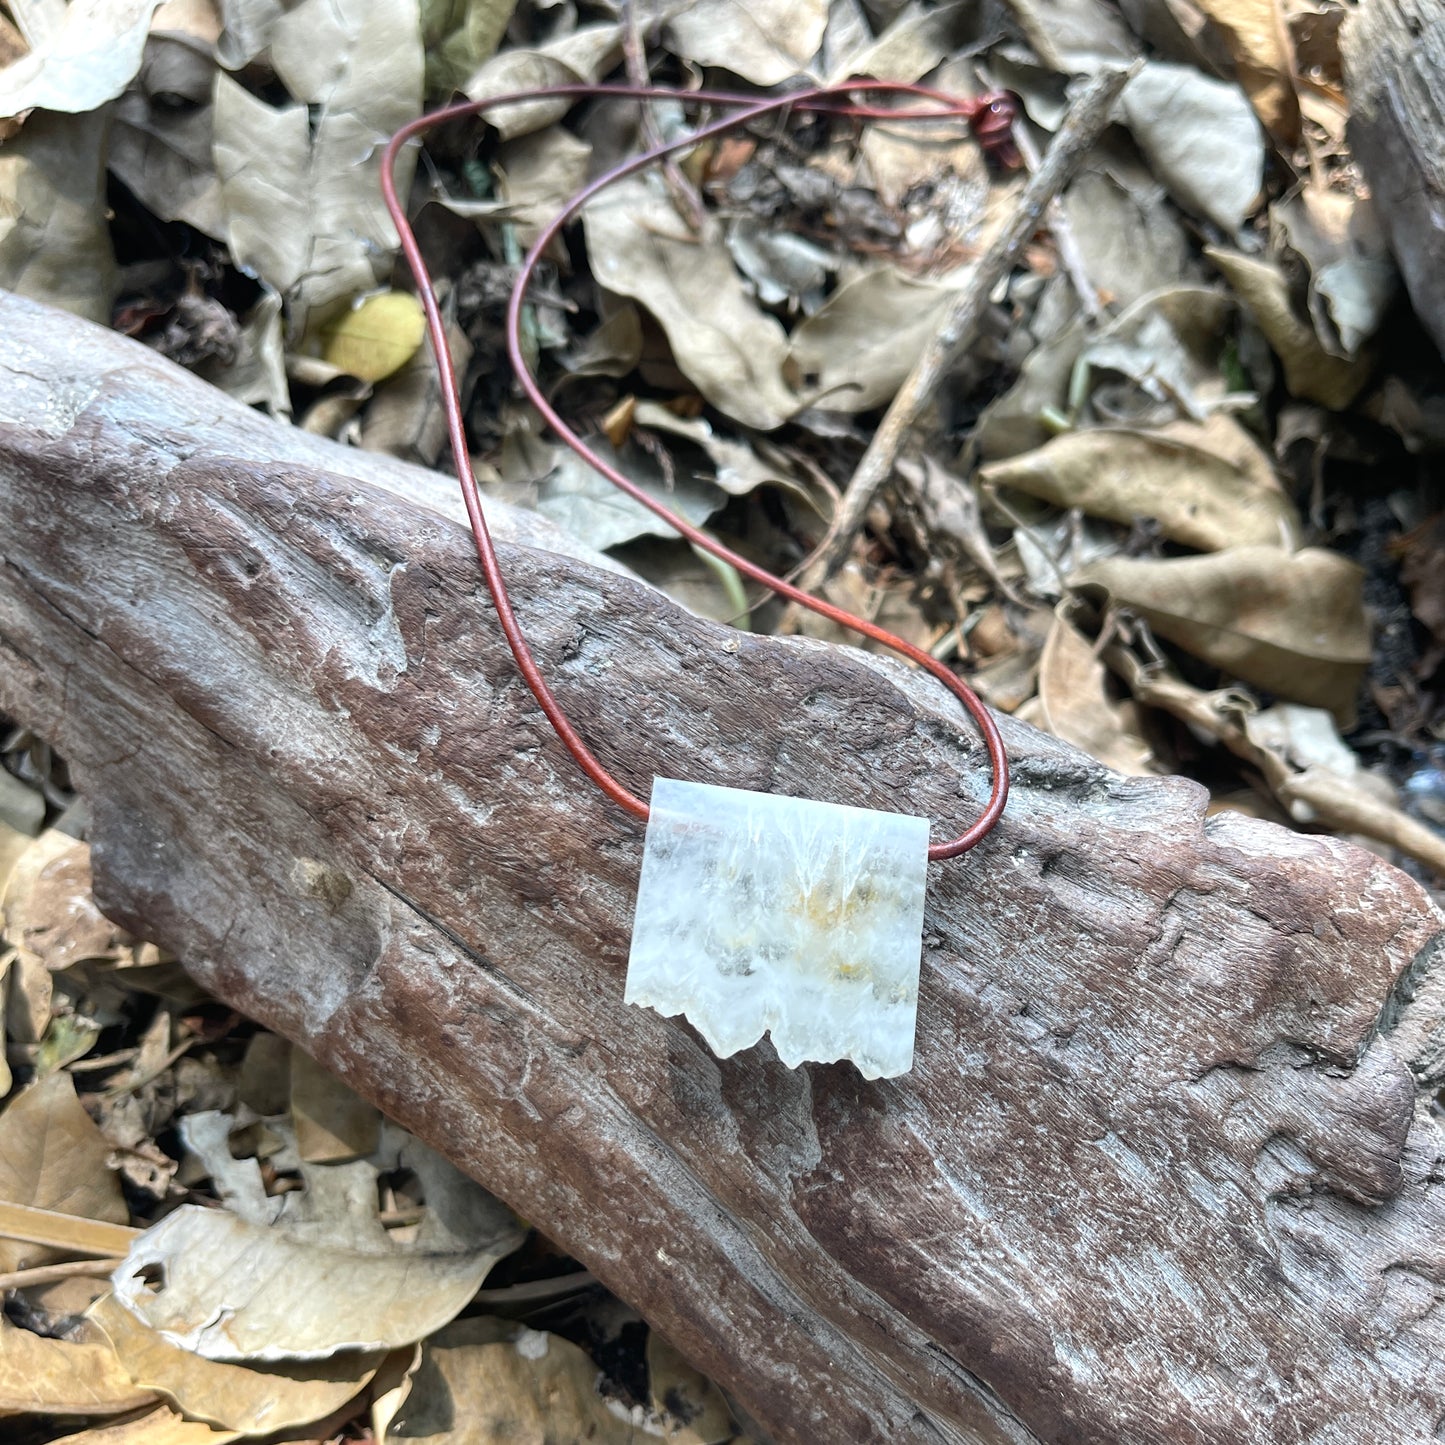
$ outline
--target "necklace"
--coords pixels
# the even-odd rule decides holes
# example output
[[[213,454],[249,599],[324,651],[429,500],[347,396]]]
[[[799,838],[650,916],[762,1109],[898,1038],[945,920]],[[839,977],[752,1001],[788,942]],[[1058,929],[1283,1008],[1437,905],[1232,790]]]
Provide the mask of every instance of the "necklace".
[[[912,1067],[927,863],[957,857],[977,844],[999,820],[1008,794],[1008,762],[996,724],[972,688],[924,650],[769,573],[679,517],[591,449],[549,402],[527,364],[521,341],[522,305],[536,266],[559,231],[606,187],[684,149],[768,115],[793,110],[859,119],[968,120],[987,147],[1001,152],[1010,145],[1011,103],[998,97],[966,101],[912,84],[860,81],[762,99],[725,92],[579,84],[529,90],[446,107],[412,121],[392,136],[383,159],[382,191],[422,301],[438,370],[449,437],[479,561],[516,664],[547,719],[586,776],[616,804],[647,824],[624,1000],[689,1018],[720,1058],[757,1042],[767,1030],[784,1064],[851,1058],[866,1078],[893,1077]],[[728,109],[732,113],[626,160],[583,187],[541,230],[520,268],[507,309],[507,348],[518,382],[547,425],[586,463],[693,543],[779,595],[888,647],[933,674],[962,704],[980,731],[993,770],[990,796],[978,818],[954,839],[930,845],[928,819],[694,782],[654,778],[650,805],[608,772],[570,723],[538,667],[514,614],[484,515],[466,437],[458,381],[433,283],[395,187],[394,165],[401,148],[437,124],[521,101],[548,98],[667,99]],[[862,95],[911,97],[931,102],[931,108],[903,112],[859,100]]]

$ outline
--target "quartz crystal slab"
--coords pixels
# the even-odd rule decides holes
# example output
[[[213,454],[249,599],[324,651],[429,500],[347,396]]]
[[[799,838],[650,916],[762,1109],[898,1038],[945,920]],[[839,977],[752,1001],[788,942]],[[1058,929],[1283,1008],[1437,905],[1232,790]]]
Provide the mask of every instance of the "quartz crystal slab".
[[[788,1066],[850,1058],[867,1079],[904,1074],[912,1066],[930,823],[922,818],[656,777],[653,787],[625,992],[626,1002],[652,1007],[666,1016],[684,1014],[719,1057],[726,1058],[770,1032],[779,1057]]]

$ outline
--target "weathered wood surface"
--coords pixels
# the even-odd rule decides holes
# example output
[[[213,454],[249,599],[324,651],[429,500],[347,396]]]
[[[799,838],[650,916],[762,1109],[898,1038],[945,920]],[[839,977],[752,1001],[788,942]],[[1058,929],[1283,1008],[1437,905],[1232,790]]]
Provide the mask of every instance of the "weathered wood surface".
[[[93,799],[97,873],[108,909],[180,953],[203,984],[299,1042],[561,1241],[731,1389],[780,1440],[799,1442],[1302,1442],[1359,1445],[1435,1440],[1445,1409],[1445,1137],[1431,1110],[1445,1055],[1436,914],[1421,888],[1368,852],[1229,814],[1205,818],[1203,790],[1186,781],[1125,779],[1005,718],[1017,784],[1004,824],[968,858],[931,869],[917,1063],[906,1079],[868,1085],[847,1065],[784,1070],[766,1044],[720,1064],[687,1028],[620,1002],[641,828],[581,783],[508,661],[461,527],[416,504],[431,480],[270,425],[123,340],[10,297],[0,304],[0,705],[55,741]],[[687,615],[645,585],[554,554],[506,549],[518,610],[565,704],[607,763],[644,791],[653,771],[926,813],[950,828],[983,799],[980,749],[946,698],[896,665],[816,642],[745,637]],[[424,489],[409,500],[352,479],[355,470]]]
[[[1438,0],[1364,0],[1350,10],[1340,39],[1351,109],[1348,131],[1350,144],[1376,203],[1376,209],[1404,277],[1413,308],[1441,351],[1445,353],[1445,25]]]

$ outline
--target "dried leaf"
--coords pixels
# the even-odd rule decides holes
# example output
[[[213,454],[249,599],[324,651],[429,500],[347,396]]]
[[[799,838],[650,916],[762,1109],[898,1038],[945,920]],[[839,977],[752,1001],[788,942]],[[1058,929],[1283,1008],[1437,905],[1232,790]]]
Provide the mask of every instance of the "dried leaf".
[[[430,1335],[462,1309],[495,1263],[513,1248],[519,1236],[510,1228],[489,1248],[450,1254],[389,1253],[379,1240],[376,1253],[366,1253],[304,1241],[279,1228],[256,1225],[214,1210],[185,1205],[142,1234],[112,1278],[118,1300],[170,1342],[210,1359],[265,1362],[324,1358],[344,1350],[387,1350]],[[159,1291],[146,1284],[145,1275],[154,1266],[160,1266],[165,1278]]]
[[[1291,554],[1270,547],[1248,546],[1196,558],[1160,560],[1113,558],[1092,562],[1071,575],[1071,585],[1104,587],[1116,606],[1127,607],[1141,615],[1159,635],[1230,674],[1293,701],[1328,709],[1345,726],[1353,720],[1358,686],[1370,656],[1369,632],[1362,600],[1363,575],[1359,568],[1336,553],[1314,548]]]
[[[674,1445],[720,1445],[733,1439],[735,1432],[730,1411],[720,1389],[687,1362],[671,1343],[655,1330],[649,1333],[646,1349],[649,1389],[654,1413],[663,1420],[664,1438]]]
[[[1188,270],[1189,243],[1177,215],[1151,177],[1137,167],[1114,166],[1082,171],[1063,194],[1062,204],[1079,250],[1087,280],[1103,298],[1123,308],[1152,292],[1179,285]]]
[[[502,40],[516,7],[516,0],[422,0],[421,14],[427,62],[428,92],[445,94],[460,89],[481,64],[494,54]]]
[[[525,1440],[531,1445],[571,1445],[584,1440],[594,1445],[639,1445],[658,1436],[632,1424],[621,1412],[614,1413],[597,1392],[598,1367],[579,1347],[561,1338],[495,1319],[477,1318],[455,1323],[423,1344],[423,1361],[413,1380],[411,1392],[396,1417],[392,1438],[413,1445],[458,1445],[459,1440]],[[466,1421],[465,1437],[456,1429]]]
[[[972,5],[963,0],[928,9],[918,0],[908,0],[875,39],[864,26],[860,28],[860,43],[835,56],[830,53],[829,83],[838,83],[858,75],[882,80],[908,82],[918,81],[954,52],[959,25],[974,13]]]
[[[1092,338],[1082,324],[1034,348],[1025,359],[1018,382],[983,413],[975,433],[983,455],[993,457],[1009,456],[1044,443],[1052,433],[1044,418],[1048,411],[1064,411],[1079,362],[1127,375],[1146,393],[1175,403],[1179,411],[1202,422],[1208,411],[1204,401],[1224,393],[1218,362],[1224,325],[1234,303],[1218,289],[1181,285],[1142,297]]]
[[[1371,202],[1309,183],[1297,194],[1270,207],[1272,226],[1309,268],[1308,308],[1320,343],[1333,354],[1353,359],[1379,328],[1398,289],[1399,278]]]
[[[720,67],[762,86],[778,85],[801,73],[819,50],[827,21],[827,0],[693,0],[671,16],[665,29],[669,45],[680,57],[700,65]]]
[[[214,1361],[174,1346],[107,1295],[92,1306],[87,1316],[109,1342],[120,1365],[135,1385],[149,1393],[163,1395],[188,1417],[249,1435],[267,1435],[321,1421],[359,1394],[376,1372],[384,1354],[341,1353],[322,1360],[263,1369]]]
[[[153,33],[148,43],[138,76],[116,104],[110,142],[109,167],[145,205],[163,220],[182,220],[218,240],[226,233],[220,183],[212,161],[213,137],[212,96],[217,68],[213,53],[195,44],[189,37]]]
[[[838,288],[816,314],[806,319],[793,332],[787,358],[787,374],[818,410],[853,413],[871,410],[891,400],[935,330],[940,316],[971,273],[972,267],[960,268],[941,280],[915,279],[891,267],[880,267]]]
[[[305,1052],[296,1048],[290,1056],[290,1103],[299,1157],[309,1162],[331,1162],[355,1159],[373,1154],[379,1141],[380,1115],[374,1106],[360,1098],[340,1080],[322,1068]]]
[[[421,1364],[424,1346],[417,1344],[392,1352],[378,1371],[371,1388],[370,1422],[376,1445],[387,1445],[394,1437],[390,1435],[391,1426],[410,1393],[414,1377]]]
[[[1137,707],[1130,701],[1121,703],[1109,694],[1108,672],[1089,641],[1068,620],[1065,608],[1061,606],[1040,657],[1037,704],[1020,710],[1019,716],[1120,772],[1131,775],[1150,775],[1160,771],[1150,748],[1141,735]]]
[[[129,1217],[118,1179],[108,1165],[110,1147],[77,1098],[72,1077],[55,1072],[14,1097],[0,1116],[0,1200],[113,1224],[128,1224]],[[0,1274],[55,1260],[58,1255],[48,1247],[0,1238]]]
[[[515,222],[519,240],[525,246],[531,246],[543,225],[551,221],[587,181],[592,146],[558,125],[502,144],[498,153],[499,189],[508,213]]]
[[[0,1417],[18,1414],[97,1416],[120,1414],[154,1402],[155,1394],[135,1385],[105,1338],[82,1342],[44,1337],[19,1327],[0,1316]]]
[[[379,174],[382,148],[392,132],[421,111],[422,63],[416,0],[376,6],[363,0],[305,0],[277,21],[270,36],[272,62],[297,104],[275,109],[224,75],[217,78],[214,120],[214,155],[226,212],[226,237],[237,263],[252,270],[301,308],[326,305],[373,287],[386,271],[397,239],[380,197]],[[397,167],[399,189],[405,194],[413,155]]]
[[[0,117],[10,117],[35,107],[51,112],[80,113],[93,111],[122,92],[139,70],[152,14],[161,0],[73,0],[60,11],[59,25],[31,46],[29,53],[0,70]]]
[[[1115,65],[1133,59],[1138,46],[1116,9],[1102,0],[1012,0],[1010,9],[1034,51],[1050,69],[1065,73],[1092,72],[1111,62]]]
[[[1280,268],[1274,263],[1217,247],[1205,247],[1205,254],[1219,267],[1265,335],[1283,366],[1286,386],[1292,395],[1336,409],[1346,407],[1369,381],[1374,359],[1364,354],[1351,361],[1328,353],[1311,324],[1298,316],[1291,303],[1289,285]]]
[[[0,152],[0,288],[53,305],[108,327],[119,278],[105,220],[105,116],[101,113],[73,116],[38,111],[30,115],[20,134],[6,141]]]
[[[1293,46],[1278,0],[1194,0],[1202,12],[1218,27],[1234,61],[1238,78],[1265,128],[1278,140],[1289,145],[1299,137],[1300,113],[1293,80],[1295,67]]]
[[[1142,518],[1155,519],[1166,538],[1206,551],[1253,544],[1293,547],[1298,541],[1300,522],[1294,507],[1280,489],[1268,458],[1239,424],[1225,414],[1215,413],[1203,425],[1182,421],[1149,431],[1103,427],[1063,434],[1036,450],[979,468],[979,480],[989,487],[1013,487],[1065,508],[1078,507],[1088,513],[1128,525]]]
[[[616,22],[584,26],[533,49],[507,49],[484,63],[462,88],[470,99],[477,100],[556,85],[595,82],[616,63],[621,53],[621,28]],[[487,111],[484,118],[506,141],[548,127],[567,113],[575,101],[565,98],[519,102]]]
[[[652,313],[664,329],[679,369],[709,402],[742,423],[765,430],[780,426],[800,404],[783,380],[782,369],[788,343],[780,323],[757,308],[734,267],[717,225],[711,222],[699,237],[688,232],[657,176],[639,176],[610,187],[584,209],[587,252],[598,283],[611,292],[634,299]]]
[[[203,1422],[188,1420],[167,1407],[163,1407],[144,1416],[114,1425],[88,1430],[53,1441],[50,1445],[227,1445],[240,1438],[239,1432],[214,1429]]]
[[[89,845],[52,829],[35,841],[13,868],[0,901],[4,912],[6,936],[13,945],[39,958],[51,972],[63,970],[84,959],[118,959],[125,956],[131,939],[123,930],[102,915],[94,902]]]
[[[1126,122],[1147,159],[1174,198],[1186,209],[1233,233],[1253,206],[1263,184],[1264,140],[1248,100],[1235,86],[1210,78],[1191,68],[1150,61],[1127,85],[1120,102]]]

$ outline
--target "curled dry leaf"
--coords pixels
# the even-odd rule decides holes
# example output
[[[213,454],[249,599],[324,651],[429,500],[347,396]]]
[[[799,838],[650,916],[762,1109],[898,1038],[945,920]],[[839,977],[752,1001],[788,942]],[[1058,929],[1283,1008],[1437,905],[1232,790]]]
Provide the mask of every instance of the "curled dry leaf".
[[[609,291],[632,298],[654,315],[666,334],[678,367],[709,402],[738,421],[763,430],[778,427],[795,412],[800,402],[783,380],[782,367],[789,343],[781,325],[757,307],[736,270],[716,223],[710,221],[699,236],[687,231],[658,177],[644,174],[606,189],[583,212],[588,257],[598,284]]]
[[[30,115],[20,133],[6,141],[0,152],[0,288],[39,300],[108,326],[119,279],[105,219],[105,116],[99,113],[74,116],[39,111]]]
[[[266,1435],[324,1420],[367,1386],[385,1356],[380,1353],[340,1353],[328,1359],[262,1369],[211,1360],[174,1346],[107,1295],[92,1306],[87,1316],[113,1348],[115,1358],[137,1388],[168,1398],[185,1416],[248,1435]]]
[[[85,1220],[125,1225],[129,1215],[117,1176],[109,1167],[110,1146],[79,1102],[71,1075],[53,1072],[12,1099],[0,1117],[0,1201],[34,1207]],[[47,1246],[0,1238],[0,1274],[63,1258]]]
[[[1321,345],[1333,354],[1353,359],[1379,328],[1398,288],[1398,275],[1371,202],[1310,183],[1296,195],[1271,207],[1271,226],[1309,266],[1308,309]]]
[[[669,17],[666,28],[669,45],[679,57],[699,65],[720,67],[762,86],[777,85],[793,78],[806,68],[821,45],[828,17],[828,0],[690,0]]]
[[[1286,386],[1292,395],[1338,410],[1350,404],[1369,380],[1374,360],[1365,353],[1351,360],[1328,353],[1312,325],[1297,315],[1291,301],[1289,284],[1277,264],[1218,247],[1205,247],[1205,254],[1219,267],[1281,361]]]
[[[1082,323],[1032,349],[1014,386],[985,410],[976,430],[977,443],[986,457],[1007,457],[1044,443],[1051,434],[1045,413],[1065,410],[1077,368],[1083,362],[1094,369],[1118,371],[1149,394],[1174,403],[1179,411],[1202,422],[1207,413],[1205,402],[1223,391],[1218,362],[1224,323],[1235,303],[1219,290],[1198,286],[1177,286],[1142,296],[1092,338]]]
[[[122,92],[139,70],[151,17],[161,0],[72,0],[68,5],[47,7],[59,22],[42,37],[34,38],[30,51],[0,71],[0,117],[9,117],[34,108],[53,112],[80,113],[93,111]]]
[[[1294,547],[1299,539],[1299,518],[1293,505],[1280,489],[1268,458],[1240,425],[1224,413],[1214,413],[1203,425],[1182,421],[1151,430],[1103,427],[1067,433],[1026,454],[980,467],[978,477],[985,486],[1015,488],[1064,508],[1077,507],[1088,513],[1127,525],[1143,518],[1155,519],[1166,538],[1206,551],[1253,544]]]
[[[1253,206],[1263,184],[1264,138],[1250,104],[1236,86],[1213,79],[1192,68],[1160,62],[1148,62],[1125,90],[1120,102],[1125,120],[1156,174],[1181,206],[1233,234]]]
[[[0,1415],[41,1414],[60,1416],[109,1416],[131,1411],[155,1402],[155,1393],[137,1386],[103,1336],[77,1341],[44,1337],[14,1325],[0,1315]]]
[[[346,1084],[324,1069],[301,1049],[293,1049],[290,1056],[290,1106],[299,1157],[308,1162],[332,1162],[367,1157],[377,1149],[380,1131],[380,1115],[374,1106],[361,1099]]]
[[[1147,775],[1159,772],[1152,751],[1141,735],[1137,706],[1131,701],[1119,702],[1108,691],[1108,670],[1087,638],[1067,620],[1067,604],[1060,607],[1039,659],[1038,696],[1018,712],[1018,716],[1092,756],[1121,774]]]
[[[472,101],[528,90],[579,82],[595,82],[616,63],[621,54],[621,27],[613,22],[581,27],[533,49],[507,49],[488,60],[462,87]],[[574,102],[564,99],[523,101],[487,111],[485,119],[506,141],[547,127],[565,115]]]
[[[1342,769],[1335,746],[1320,747],[1321,724],[1301,723],[1299,717],[1255,726],[1253,738],[1249,731],[1252,704],[1234,691],[1208,693],[1186,683],[1165,666],[1145,665],[1123,647],[1111,646],[1105,655],[1141,704],[1162,709],[1185,721],[1197,734],[1215,739],[1260,772],[1287,813],[1297,821],[1312,821],[1338,832],[1366,837],[1389,845],[1445,877],[1445,840],[1433,829],[1412,818],[1371,785],[1377,780]]]
[[[1143,617],[1157,634],[1228,673],[1289,700],[1328,709],[1344,726],[1353,721],[1359,683],[1370,656],[1369,630],[1363,606],[1361,569],[1337,554],[1316,548],[1290,554],[1268,546],[1237,547],[1205,557],[1162,560],[1110,558],[1088,564],[1069,577],[1073,587],[1101,586],[1116,606],[1129,608]]]
[[[955,51],[957,30],[974,8],[965,0],[927,8],[918,0],[908,0],[876,37],[867,38],[866,28],[860,32],[858,45],[844,48],[840,55],[830,55],[829,83],[838,83],[856,76],[867,76],[881,80],[917,82]]]

